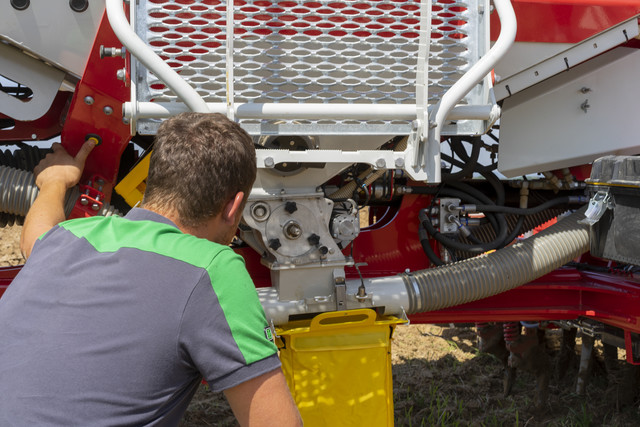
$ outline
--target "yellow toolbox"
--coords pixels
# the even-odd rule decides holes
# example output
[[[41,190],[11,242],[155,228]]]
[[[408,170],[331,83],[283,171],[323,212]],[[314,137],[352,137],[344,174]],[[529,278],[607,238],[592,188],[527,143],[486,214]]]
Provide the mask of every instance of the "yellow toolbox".
[[[283,328],[277,328],[278,342],[283,369],[293,396],[306,426],[394,426],[393,393],[391,363],[391,338],[396,325],[407,321],[391,316],[379,316],[371,309],[354,310],[323,313],[309,320],[291,322]]]

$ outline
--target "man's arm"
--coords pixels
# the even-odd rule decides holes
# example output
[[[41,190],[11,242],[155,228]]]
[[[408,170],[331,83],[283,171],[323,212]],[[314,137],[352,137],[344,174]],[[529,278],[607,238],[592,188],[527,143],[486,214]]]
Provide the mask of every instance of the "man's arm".
[[[52,145],[53,153],[48,154],[35,168],[36,184],[40,190],[38,195],[26,216],[22,231],[20,246],[23,255],[27,260],[37,239],[57,224],[65,220],[64,203],[66,191],[76,185],[80,180],[86,159],[95,146],[93,139],[84,143],[75,157],[70,156],[58,142]]]
[[[224,391],[226,397],[240,425],[244,427],[281,426],[285,427],[292,426],[302,426],[302,420],[287,385],[284,375],[280,369],[276,369]]]

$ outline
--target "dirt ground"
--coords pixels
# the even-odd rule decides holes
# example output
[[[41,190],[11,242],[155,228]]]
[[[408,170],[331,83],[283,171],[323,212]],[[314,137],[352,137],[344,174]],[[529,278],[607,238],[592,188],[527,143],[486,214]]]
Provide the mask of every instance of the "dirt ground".
[[[565,375],[560,378],[557,366],[562,330],[547,330],[545,351],[551,363],[548,401],[540,408],[534,408],[536,378],[532,373],[518,371],[511,395],[503,396],[503,365],[496,357],[478,351],[475,329],[472,325],[412,325],[398,327],[393,337],[392,362],[395,425],[401,426],[640,426],[640,401],[638,397],[638,369],[622,363],[623,355],[620,351],[616,374],[606,372],[601,346],[597,345],[595,358],[584,396],[575,394],[580,348],[579,339]],[[221,394],[210,392],[206,386],[201,386],[182,422],[182,427],[209,426],[234,426],[235,422],[232,413]],[[18,248],[19,227],[0,229],[0,266],[19,265],[23,261]]]

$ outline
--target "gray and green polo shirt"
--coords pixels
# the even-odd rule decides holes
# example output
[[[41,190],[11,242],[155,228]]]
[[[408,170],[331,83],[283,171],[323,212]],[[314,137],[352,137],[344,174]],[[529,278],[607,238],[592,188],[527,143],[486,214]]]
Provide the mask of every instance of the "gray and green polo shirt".
[[[167,218],[145,209],[134,209],[124,218],[89,218],[61,223],[38,240],[27,263],[0,301],[0,425],[112,425],[177,425],[203,376],[216,392],[235,386],[279,367],[276,346],[266,338],[267,323],[254,286],[246,270],[243,259],[229,248],[183,233]]]

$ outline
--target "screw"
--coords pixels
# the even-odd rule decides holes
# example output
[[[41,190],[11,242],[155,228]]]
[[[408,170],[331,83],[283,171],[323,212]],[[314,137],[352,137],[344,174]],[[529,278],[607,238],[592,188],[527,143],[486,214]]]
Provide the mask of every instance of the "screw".
[[[92,105],[94,102],[94,98],[90,96],[85,96],[84,101],[87,105]]]
[[[580,90],[581,93],[584,94],[588,93],[592,91],[590,88],[586,87],[582,87]]]
[[[384,168],[386,167],[386,163],[385,159],[381,158],[376,160],[376,167],[380,168]]]
[[[125,117],[123,117],[122,122],[123,124],[128,125],[130,124],[130,119]]]
[[[265,167],[270,168],[274,167],[274,165],[275,163],[273,158],[272,157],[268,157],[264,159],[264,163]]]
[[[104,114],[107,115],[111,115],[113,112],[113,108],[110,106],[105,106],[103,109]]]
[[[35,133],[31,135],[32,140],[36,140],[37,138],[37,133],[36,135]]]
[[[587,113],[588,109],[591,108],[591,107],[588,102],[588,100],[587,98],[580,106],[580,108],[584,111],[582,112]]]
[[[91,207],[93,209],[91,210],[98,211],[100,209],[100,205],[97,203],[93,203]]]
[[[403,158],[398,158],[396,159],[395,160],[395,166],[399,168],[403,168],[405,163]]]
[[[126,69],[122,68],[117,70],[116,75],[117,80],[125,81],[126,79]]]
[[[84,197],[83,196],[80,200],[81,205],[86,206],[88,203],[88,199]]]
[[[321,246],[319,249],[320,254],[322,255],[326,255],[329,251],[329,249],[325,246]]]

